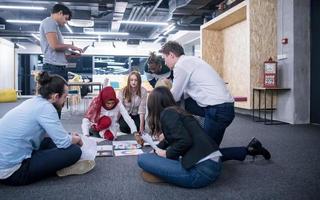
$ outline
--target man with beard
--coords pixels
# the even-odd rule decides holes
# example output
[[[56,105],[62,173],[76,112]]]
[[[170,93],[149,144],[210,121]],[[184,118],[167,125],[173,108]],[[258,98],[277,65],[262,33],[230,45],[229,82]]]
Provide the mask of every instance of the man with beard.
[[[64,129],[58,116],[56,108],[62,108],[68,93],[68,87],[65,79],[58,75],[49,75],[46,71],[39,74],[37,81],[39,85],[38,92],[40,95],[25,101],[5,114],[0,120],[0,182],[9,185],[24,185],[32,183],[57,173],[60,176],[85,173],[93,168],[95,162],[77,162],[82,154],[80,147],[82,143],[80,136],[75,133],[70,134]],[[67,173],[59,173],[62,169],[72,165],[75,166]]]

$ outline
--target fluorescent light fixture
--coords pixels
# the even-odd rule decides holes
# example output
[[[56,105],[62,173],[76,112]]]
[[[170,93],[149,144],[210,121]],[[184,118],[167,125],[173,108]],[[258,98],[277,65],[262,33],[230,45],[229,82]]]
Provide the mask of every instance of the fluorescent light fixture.
[[[32,36],[39,41],[40,41],[40,38],[36,35],[32,33],[31,36]]]
[[[165,37],[162,36],[160,37],[159,37],[152,43],[157,43]]]
[[[65,24],[65,26],[70,33],[73,33],[72,29],[67,25],[69,24]]]
[[[143,25],[147,25],[158,26],[156,25],[161,26],[165,26],[169,24],[166,22],[156,22],[140,21],[130,21],[122,20],[124,21],[119,21],[120,23],[127,24]]]
[[[95,39],[98,37],[96,36],[73,36],[67,35],[69,36],[63,36],[64,39]]]
[[[168,30],[163,33],[163,35],[166,35],[174,29],[175,29],[175,26],[172,26],[172,27],[168,29]]]
[[[42,21],[34,20],[19,20],[7,19],[9,20],[6,20],[6,22],[11,23],[28,24],[40,24],[41,22]]]
[[[70,19],[72,20],[68,21],[68,23],[70,26],[79,27],[92,27],[94,26],[94,22],[93,20],[89,20],[75,19]]]
[[[119,35],[126,36],[130,34],[127,32],[85,32],[85,34],[98,35]]]
[[[16,43],[17,46],[23,49],[26,49],[26,47],[20,44]]]
[[[27,10],[46,10],[46,8],[44,7],[39,7],[35,6],[37,7],[29,6],[16,6],[4,5],[0,5],[0,9],[12,9]]]
[[[69,38],[71,39],[66,39],[63,41],[70,42],[94,42],[97,40],[93,39],[78,39],[80,38],[76,39],[73,39]]]

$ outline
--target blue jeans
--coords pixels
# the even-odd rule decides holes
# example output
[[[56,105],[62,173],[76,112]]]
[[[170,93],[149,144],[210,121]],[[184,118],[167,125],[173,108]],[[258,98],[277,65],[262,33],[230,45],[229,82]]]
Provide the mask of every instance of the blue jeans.
[[[184,104],[185,102],[185,107],[187,111],[191,113],[205,118],[204,123],[204,130],[210,137],[214,142],[220,146],[220,144],[223,138],[226,128],[230,125],[233,120],[235,116],[234,109],[234,103],[225,103],[213,106],[201,107],[191,98],[186,98]],[[247,147],[230,147],[228,148],[221,148],[220,150],[223,156],[221,158],[222,162],[229,160],[236,160],[243,161],[247,154]]]
[[[55,175],[56,171],[69,166],[73,164],[79,160],[82,152],[79,146],[73,144],[65,149],[61,149],[56,147],[51,138],[45,138],[42,142],[38,151],[33,151],[31,158],[25,159],[22,163],[21,167],[16,171],[12,175],[6,179],[1,179],[0,182],[9,185],[26,185],[38,181],[47,177]]]
[[[197,115],[205,118],[204,123],[204,129],[207,134],[216,142],[219,146],[223,138],[226,128],[230,125],[233,120],[235,116],[234,109],[234,104],[232,103],[225,103],[217,105],[204,107],[200,107],[192,98],[189,98],[185,99],[185,109],[189,112],[195,115]]]
[[[43,65],[43,71],[47,71],[48,73],[52,75],[52,74],[56,74],[62,76],[67,82],[68,80],[68,75],[67,71],[66,66],[62,66],[56,65],[46,63],[44,64]]]
[[[207,160],[200,163],[188,170],[183,168],[180,161],[161,157],[153,153],[148,153],[146,154],[142,154],[138,156],[138,165],[145,171],[153,174],[166,181],[166,182],[174,184],[182,187],[191,188],[199,188],[204,187],[214,182],[218,177],[221,171],[221,163],[210,160]]]

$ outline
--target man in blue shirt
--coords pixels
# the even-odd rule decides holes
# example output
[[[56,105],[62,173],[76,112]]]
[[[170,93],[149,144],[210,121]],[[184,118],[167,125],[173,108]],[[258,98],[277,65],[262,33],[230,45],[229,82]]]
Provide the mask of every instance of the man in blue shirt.
[[[68,89],[66,81],[60,75],[50,75],[46,72],[42,72],[38,78],[39,87],[37,92],[41,95],[25,101],[4,115],[0,120],[0,183],[11,185],[25,185],[55,174],[59,170],[67,167],[77,162],[82,154],[80,147],[82,143],[81,137],[76,134],[69,134],[63,127],[57,113],[56,107],[61,108],[67,97]],[[78,174],[87,172],[86,171],[78,172]],[[86,170],[90,170],[90,165]]]

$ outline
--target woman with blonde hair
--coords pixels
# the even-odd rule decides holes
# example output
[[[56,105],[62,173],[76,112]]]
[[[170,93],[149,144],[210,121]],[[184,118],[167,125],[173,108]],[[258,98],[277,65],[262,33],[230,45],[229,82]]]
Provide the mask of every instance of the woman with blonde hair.
[[[146,102],[147,98],[147,90],[143,87],[141,86],[141,82],[142,83],[140,74],[136,71],[132,71],[129,75],[127,81],[127,85],[119,92],[118,97],[135,123],[139,132],[143,132],[145,127]],[[121,116],[119,120],[120,127],[120,131],[126,133],[130,133],[130,130],[127,124],[123,119]]]

